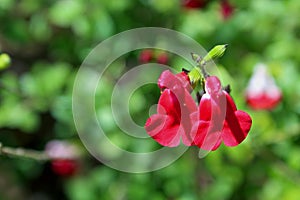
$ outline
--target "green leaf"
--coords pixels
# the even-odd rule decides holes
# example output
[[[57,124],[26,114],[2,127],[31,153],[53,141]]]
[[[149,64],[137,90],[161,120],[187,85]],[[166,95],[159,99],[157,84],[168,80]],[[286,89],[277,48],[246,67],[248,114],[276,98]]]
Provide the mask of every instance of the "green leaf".
[[[73,24],[77,20],[78,16],[83,16],[83,8],[84,8],[81,3],[82,2],[70,0],[60,0],[62,1],[58,1],[51,7],[50,8],[48,13],[49,15],[49,20],[56,25],[63,27],[68,27]]]
[[[31,104],[35,109],[43,111],[51,107],[56,97],[62,93],[64,87],[67,83],[70,72],[70,66],[66,63],[56,63],[52,64],[46,63],[36,63],[33,68],[31,72],[25,74],[20,78],[21,84],[21,90],[26,97],[30,100]]]
[[[0,113],[0,127],[18,128],[19,129],[25,132],[29,133],[36,129],[39,123],[39,119],[37,115],[27,106],[22,104],[18,104],[20,103],[16,101],[8,101],[3,103],[2,103],[0,107],[1,112]]]

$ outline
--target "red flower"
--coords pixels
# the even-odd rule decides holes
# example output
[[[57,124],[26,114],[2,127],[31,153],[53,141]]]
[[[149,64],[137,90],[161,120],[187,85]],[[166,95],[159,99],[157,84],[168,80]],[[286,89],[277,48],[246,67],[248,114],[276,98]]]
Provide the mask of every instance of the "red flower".
[[[146,63],[150,62],[153,56],[153,54],[152,50],[147,49],[145,50],[144,50],[140,53],[139,58],[140,62],[142,63]]]
[[[222,87],[219,79],[215,76],[211,76],[206,79],[206,83],[205,85],[207,93],[204,94],[201,99],[198,111],[192,114],[192,122],[193,126],[191,132],[191,137],[194,138],[194,144],[201,148],[205,150],[214,150],[218,148],[223,140],[225,146],[235,146],[241,143],[246,137],[251,127],[252,123],[251,117],[245,112],[237,110],[236,106],[233,100],[226,91],[222,90]]]
[[[78,169],[78,162],[77,164],[76,160],[66,159],[57,159],[59,160],[54,160],[51,162],[51,166],[53,171],[54,172],[58,175],[68,177],[73,175],[76,174],[76,173]]]
[[[167,53],[160,53],[157,57],[157,62],[161,64],[167,64],[169,59]]]
[[[168,70],[162,73],[158,81],[158,85],[163,91],[160,97],[158,104],[157,110],[157,114],[152,115],[147,121],[145,125],[145,129],[150,136],[159,143],[164,146],[174,147],[179,145],[181,138],[185,145],[190,146],[192,143],[192,139],[190,136],[191,122],[190,117],[190,113],[194,112],[198,109],[192,97],[189,92],[191,88],[188,77],[185,73],[174,75]]]
[[[221,12],[224,19],[228,19],[232,14],[234,10],[234,8],[230,3],[228,0],[223,0],[221,3]]]
[[[183,6],[188,9],[194,9],[206,7],[204,6],[207,4],[207,0],[183,0]]]
[[[254,73],[250,80],[249,84],[246,91],[246,100],[248,105],[252,108],[257,110],[262,109],[270,110],[277,106],[278,104],[281,100],[282,96],[281,91],[275,83],[273,77],[268,74],[266,65],[262,64],[258,64],[254,69]]]

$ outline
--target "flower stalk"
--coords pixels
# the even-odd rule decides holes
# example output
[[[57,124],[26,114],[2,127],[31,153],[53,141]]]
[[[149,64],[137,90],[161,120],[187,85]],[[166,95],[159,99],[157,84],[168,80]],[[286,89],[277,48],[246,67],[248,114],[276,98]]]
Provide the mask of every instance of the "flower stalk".
[[[205,83],[205,79],[206,79],[210,76],[208,72],[207,72],[205,68],[206,64],[214,60],[214,59],[219,58],[223,56],[228,45],[226,44],[222,45],[218,45],[211,49],[203,58],[199,55],[195,53],[191,53],[192,58],[196,63],[196,67],[189,72],[189,77],[192,85],[194,89],[198,90],[197,86],[201,84]]]
[[[46,161],[50,159],[45,152],[38,151],[25,149],[21,148],[15,148],[3,146],[1,142],[0,143],[0,155],[7,156],[17,157],[33,159],[39,161]]]

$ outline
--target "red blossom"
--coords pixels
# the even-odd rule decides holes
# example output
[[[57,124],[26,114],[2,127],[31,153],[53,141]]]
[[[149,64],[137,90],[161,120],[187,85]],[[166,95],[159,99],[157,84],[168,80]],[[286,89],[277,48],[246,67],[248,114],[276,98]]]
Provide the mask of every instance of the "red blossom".
[[[140,53],[139,57],[139,61],[142,63],[146,63],[150,62],[153,56],[153,54],[152,50],[148,49],[145,50],[144,50]]]
[[[167,53],[160,53],[157,57],[157,62],[161,64],[165,64],[165,66],[168,62],[169,58]]]
[[[252,108],[256,110],[269,110],[275,108],[281,100],[282,99],[282,95],[281,91],[276,84],[273,78],[270,74],[268,74],[266,65],[262,64],[258,64],[254,69],[254,71],[253,75],[250,80],[249,84],[246,91],[246,100],[248,105]]]
[[[192,114],[192,122],[193,126],[191,132],[191,137],[194,138],[194,144],[200,148],[206,150],[214,150],[218,148],[223,141],[226,146],[235,146],[241,143],[246,137],[251,127],[252,123],[251,117],[245,112],[237,110],[236,106],[233,100],[226,91],[222,90],[222,87],[219,79],[215,76],[211,76],[206,79],[206,85],[205,85],[207,93],[204,94],[201,99],[198,111]]]
[[[73,175],[77,172],[78,168],[78,162],[77,164],[76,160],[66,159],[57,159],[59,160],[54,160],[51,162],[51,166],[53,171],[54,172],[58,175],[68,177]]]
[[[150,136],[159,143],[164,146],[174,147],[179,145],[181,138],[185,145],[190,146],[192,143],[192,139],[189,134],[191,127],[190,113],[195,112],[197,109],[195,102],[189,92],[191,87],[189,83],[187,75],[183,73],[178,74],[174,76],[169,70],[163,72],[158,81],[158,85],[163,91],[160,97],[158,104],[157,110],[157,114],[152,115],[147,121],[145,125],[145,129]]]
[[[183,6],[188,9],[196,9],[205,7],[207,3],[207,0],[183,0]]]
[[[234,8],[230,3],[228,0],[222,0],[221,5],[221,12],[224,19],[228,19],[232,14],[234,10]]]
[[[77,147],[72,144],[66,141],[54,140],[47,142],[47,144],[45,150],[46,154],[48,155],[51,160],[51,167],[54,173],[58,175],[68,177],[74,175],[78,170],[79,166],[78,159],[79,153]]]

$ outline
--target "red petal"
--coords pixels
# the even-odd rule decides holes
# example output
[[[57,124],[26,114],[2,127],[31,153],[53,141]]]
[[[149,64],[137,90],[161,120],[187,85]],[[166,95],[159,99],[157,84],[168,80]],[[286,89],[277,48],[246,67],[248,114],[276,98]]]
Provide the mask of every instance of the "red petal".
[[[148,134],[155,140],[162,145],[172,147],[177,146],[180,142],[180,140],[179,125],[174,124],[174,121],[169,117],[165,115],[154,114],[147,121],[145,128]]]
[[[211,118],[211,98],[209,94],[204,94],[201,99],[199,106],[199,118],[196,120],[202,120],[209,121]]]
[[[189,77],[187,73],[183,72],[176,74],[175,76],[179,79],[182,84],[183,87],[187,90],[191,92],[193,89],[191,86]]]
[[[64,159],[60,160],[53,160],[51,163],[52,170],[57,174],[63,176],[71,176],[75,174],[78,168],[78,163],[74,160],[67,160]]]
[[[222,92],[226,95],[226,99],[227,101],[230,105],[235,112],[237,110],[236,103],[235,105],[234,101],[230,95],[225,91]]]
[[[174,90],[175,94],[169,89],[165,89],[160,98],[158,104],[158,114],[153,115],[146,121],[145,128],[148,134],[159,143],[162,145],[171,147],[176,146],[180,143],[180,136],[185,145],[190,146],[192,142],[192,140],[189,134],[191,127],[190,113],[197,111],[197,107],[196,104],[191,96],[188,91],[180,89]]]
[[[234,107],[233,109],[228,99],[227,104],[226,123],[225,122],[224,127],[222,133],[222,138],[226,146],[235,146],[241,143],[246,137],[249,131],[252,124],[252,122],[251,118],[246,112],[240,111],[234,111]],[[228,95],[226,99],[230,98]]]
[[[205,86],[207,93],[211,95],[211,96],[220,95],[221,91],[222,93],[222,88],[220,80],[219,81],[218,77],[214,76],[211,76],[206,79],[206,80]]]
[[[247,104],[252,108],[256,110],[257,110],[261,109],[270,110],[276,107],[281,100],[281,95],[279,95],[274,97],[270,97],[265,94],[262,94],[255,97],[249,96],[247,96]]]
[[[184,97],[179,97],[180,108],[181,110],[181,117],[180,124],[183,129],[183,131],[181,135],[182,136],[182,140],[185,145],[190,146],[193,140],[193,139],[190,134],[192,125],[191,117],[191,113],[193,113],[197,111],[197,106],[194,100],[188,91],[184,90]]]
[[[166,125],[168,116],[166,115],[155,114],[148,118],[145,125],[145,128],[147,132],[150,136],[153,136],[163,130],[164,126]]]
[[[250,129],[252,125],[252,120],[249,114],[243,111],[239,110],[235,112],[235,114],[237,117],[239,121],[239,123],[242,129],[245,134],[246,136],[250,130]]]
[[[200,115],[199,119],[195,119],[194,113],[192,116],[192,121],[200,120],[195,124],[199,126],[195,136],[195,140],[194,141],[196,145],[200,148],[208,151],[217,149],[221,143],[221,132],[223,128],[226,114],[226,97],[224,93],[218,91],[221,86],[219,85],[214,86],[209,84],[207,88],[210,88],[210,93],[214,94],[212,96],[208,94],[204,94],[201,99],[199,107],[200,111]],[[217,80],[213,78],[208,82],[213,83],[219,83],[219,81],[215,82],[213,81]],[[193,127],[192,133],[194,136],[196,127]]]
[[[176,75],[172,74],[169,70],[167,70],[163,72],[162,73],[158,80],[158,84],[159,88],[163,89],[168,88],[166,89],[184,88],[188,90],[189,91],[191,91],[191,87],[190,85],[188,76],[183,72]]]
[[[221,142],[221,132],[219,131],[214,131],[210,128],[211,126],[210,122],[200,120],[196,123],[194,124],[192,129],[191,134],[194,135],[194,144],[198,146],[200,148],[204,150],[210,151],[211,150],[215,150],[220,146]]]
[[[161,96],[158,103],[157,112],[160,114],[165,114],[169,116],[171,116],[179,121],[180,121],[181,112],[179,103],[174,93],[169,90],[170,89],[165,89],[161,95]]]

